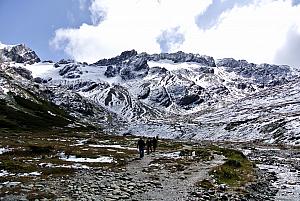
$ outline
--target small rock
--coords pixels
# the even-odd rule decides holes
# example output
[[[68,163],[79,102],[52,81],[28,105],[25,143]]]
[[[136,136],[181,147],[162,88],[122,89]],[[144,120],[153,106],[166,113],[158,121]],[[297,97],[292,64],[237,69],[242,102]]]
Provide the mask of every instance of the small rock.
[[[287,184],[292,185],[296,185],[296,182],[294,181],[288,181]]]
[[[282,189],[287,189],[287,186],[286,185],[282,185],[281,188]]]
[[[218,190],[225,191],[227,190],[227,188],[226,184],[220,184],[218,188],[220,189]]]
[[[187,177],[183,175],[178,178],[183,180],[187,178]]]

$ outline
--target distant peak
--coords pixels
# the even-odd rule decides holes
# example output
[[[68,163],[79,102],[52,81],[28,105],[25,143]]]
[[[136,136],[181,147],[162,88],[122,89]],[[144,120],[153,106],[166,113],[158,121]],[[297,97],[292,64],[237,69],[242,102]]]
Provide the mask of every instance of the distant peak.
[[[4,62],[8,62],[27,63],[32,64],[38,62],[40,62],[40,59],[35,52],[28,47],[23,44],[12,45],[8,45],[2,44],[0,41],[0,61]]]
[[[110,65],[114,65],[119,64],[128,59],[137,55],[137,51],[133,49],[134,50],[125,51],[123,52],[118,56],[108,59],[102,59],[95,63],[96,65],[105,66]]]

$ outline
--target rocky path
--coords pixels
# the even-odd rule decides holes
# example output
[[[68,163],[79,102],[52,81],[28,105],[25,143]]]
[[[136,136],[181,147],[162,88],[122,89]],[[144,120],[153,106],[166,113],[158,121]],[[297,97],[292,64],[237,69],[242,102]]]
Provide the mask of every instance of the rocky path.
[[[168,201],[185,200],[197,201],[210,200],[252,201],[261,200],[291,200],[295,201],[300,199],[300,187],[299,179],[300,171],[299,156],[300,152],[296,150],[267,149],[257,148],[241,149],[252,161],[255,161],[258,167],[258,181],[244,188],[244,193],[236,191],[221,185],[214,183],[214,188],[206,189],[198,186],[197,183],[206,179],[213,181],[212,176],[209,176],[209,172],[214,167],[224,163],[225,157],[214,152],[212,160],[196,160],[190,156],[179,156],[179,151],[174,149],[170,149],[153,153],[146,155],[143,159],[131,158],[127,165],[119,168],[105,169],[99,167],[77,170],[75,174],[70,176],[65,175],[61,177],[51,177],[47,179],[41,179],[25,184],[16,184],[19,191],[19,195],[8,195],[4,197],[0,197],[0,200],[47,200],[66,201],[70,200],[101,201],[109,201],[120,200],[129,201],[152,200]],[[3,184],[1,188],[5,188],[13,183]]]
[[[205,200],[205,195],[194,196],[196,191],[195,183],[200,181],[209,177],[208,172],[213,167],[224,162],[224,157],[219,155],[215,155],[213,160],[206,162],[194,162],[186,166],[182,166],[182,170],[175,166],[167,166],[156,162],[156,160],[167,159],[164,152],[148,154],[142,159],[135,159],[128,164],[125,168],[118,171],[90,170],[82,170],[72,177],[61,179],[56,178],[48,181],[35,183],[31,188],[39,188],[39,191],[45,192],[45,194],[58,196],[57,201],[78,200],[84,200],[88,201],[99,200],[103,201],[124,200],[136,201],[141,200],[159,200],[164,201],[187,200]],[[207,194],[206,200],[210,198]],[[43,200],[48,200],[44,198]]]
[[[154,188],[137,195],[134,195],[133,198],[145,200],[162,200],[166,201],[183,200],[190,200],[194,198],[190,197],[195,190],[195,183],[203,180],[209,177],[208,173],[211,168],[219,164],[223,163],[223,157],[219,155],[215,155],[214,160],[207,162],[190,164],[188,168],[182,171],[178,171],[174,172],[165,169],[161,169],[158,164],[154,163],[152,164],[150,163],[162,156],[160,152],[156,154],[146,155],[143,159],[133,163],[130,163],[127,168],[127,172],[131,175],[133,175],[139,183],[153,179],[155,179],[158,184],[158,188]],[[148,172],[150,168],[152,171]]]

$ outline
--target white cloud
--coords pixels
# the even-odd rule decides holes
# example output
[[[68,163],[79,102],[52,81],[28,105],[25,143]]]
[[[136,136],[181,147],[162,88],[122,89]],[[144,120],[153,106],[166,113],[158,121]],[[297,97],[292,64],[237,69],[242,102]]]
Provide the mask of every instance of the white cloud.
[[[180,27],[176,27],[162,31],[162,33],[156,38],[157,43],[159,43],[161,52],[169,52],[175,49],[175,50],[182,45],[185,39],[183,34],[179,31]]]
[[[299,57],[300,47],[300,28],[299,26],[298,31],[296,27],[292,27],[289,31],[286,37],[286,40],[284,44],[277,52],[275,56],[275,62],[283,64],[289,64],[294,67],[300,69],[300,61]]]
[[[196,18],[196,22],[198,26],[202,29],[209,29],[216,25],[220,20],[220,17],[222,13],[232,9],[235,7],[237,7],[249,5],[249,4],[254,2],[254,0],[213,0],[212,2],[207,8],[204,13],[202,13],[198,16]]]
[[[77,29],[60,29],[56,30],[54,38],[50,41],[50,45],[57,49],[63,49],[69,55],[73,57],[77,60],[84,60],[88,62],[94,62],[101,58],[110,57],[114,56],[125,50],[134,49],[140,52],[145,51],[152,53],[160,52],[160,47],[156,40],[161,33],[163,31],[173,27],[187,27],[195,22],[194,17],[206,8],[210,1],[196,0],[174,1],[176,0],[163,0],[159,1],[151,0],[94,0],[91,5],[90,10],[93,21],[93,25],[84,24]]]
[[[286,35],[291,27],[294,26],[300,27],[300,7],[292,7],[291,1],[272,1],[256,1],[255,3],[242,7],[236,7],[231,10],[224,13],[221,16],[222,21],[210,29],[205,31],[199,31],[195,26],[193,31],[189,30],[185,36],[186,40],[184,44],[181,48],[185,51],[193,51],[214,56],[218,58],[227,57],[231,57],[239,59],[246,59],[251,62],[261,63],[265,62],[269,63],[273,63],[277,51],[285,42]]]
[[[165,40],[169,48],[167,51],[184,51],[209,55],[217,58],[232,57],[239,59],[246,59],[251,62],[255,62],[259,63],[264,62],[273,63],[278,50],[286,44],[286,37],[291,27],[300,27],[300,5],[295,5],[292,0],[255,0],[251,3],[239,4],[234,7],[235,3],[230,4],[229,8],[220,9],[218,16],[219,22],[207,29],[203,30],[199,28],[197,18],[205,13],[206,8],[214,2],[211,0],[162,0],[158,1],[154,0],[93,0],[90,7],[91,17],[94,25],[84,24],[77,29],[60,29],[55,31],[55,37],[50,41],[51,46],[57,49],[62,49],[71,56],[80,61],[94,62],[100,59],[114,56],[125,50],[135,49],[139,52],[145,51],[149,53],[156,53],[160,52],[162,45],[158,39],[163,34],[176,27],[177,31],[184,39],[179,44],[177,40]],[[221,0],[224,2],[233,0]]]
[[[107,8],[105,6],[105,0],[99,0],[97,1],[92,1],[91,5],[90,5],[89,9],[91,13],[91,18],[93,25],[97,25],[106,18]]]
[[[87,4],[87,0],[79,0],[79,7],[81,11],[85,10]]]

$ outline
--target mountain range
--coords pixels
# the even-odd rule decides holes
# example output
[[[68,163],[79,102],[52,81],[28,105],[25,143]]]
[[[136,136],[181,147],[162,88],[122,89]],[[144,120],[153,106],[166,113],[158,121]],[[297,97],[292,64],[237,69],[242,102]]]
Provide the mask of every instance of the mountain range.
[[[0,121],[0,129],[57,129],[87,127],[98,129],[114,134],[129,134],[149,136],[154,136],[158,135],[162,138],[170,138],[194,140],[201,140],[256,141],[268,143],[280,143],[296,145],[300,143],[300,94],[300,71],[285,65],[261,64],[250,63],[244,60],[236,60],[232,58],[214,59],[213,57],[183,52],[154,54],[138,53],[134,50],[126,51],[113,58],[100,60],[92,64],[63,59],[57,62],[49,61],[41,61],[35,52],[24,45],[8,45],[0,44],[0,100],[1,104]]]

